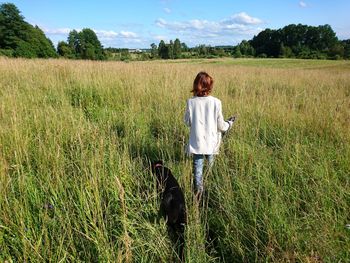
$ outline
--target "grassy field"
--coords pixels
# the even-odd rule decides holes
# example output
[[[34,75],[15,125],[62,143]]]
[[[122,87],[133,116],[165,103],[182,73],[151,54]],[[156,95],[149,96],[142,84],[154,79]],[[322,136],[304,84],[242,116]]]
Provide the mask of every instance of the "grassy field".
[[[166,222],[157,216],[160,204],[148,161],[161,158],[173,172],[184,190],[187,203],[188,219],[185,248],[186,262],[350,262],[350,229],[345,228],[350,222],[350,62],[336,61],[278,60],[260,59],[135,62],[128,63],[55,60],[0,59],[0,262],[176,262],[176,252],[167,234]],[[201,70],[205,70],[215,78],[213,95],[222,100],[224,115],[238,114],[238,121],[222,146],[212,171],[205,178],[206,195],[203,204],[197,205],[192,194],[191,160],[184,153],[188,132],[183,122],[185,103],[190,94],[194,76]]]

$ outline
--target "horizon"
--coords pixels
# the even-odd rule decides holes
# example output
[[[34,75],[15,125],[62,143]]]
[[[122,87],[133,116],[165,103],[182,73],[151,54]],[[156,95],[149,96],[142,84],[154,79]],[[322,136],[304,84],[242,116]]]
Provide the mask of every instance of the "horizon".
[[[102,2],[94,1],[84,2],[80,0],[70,2],[66,0],[60,1],[52,1],[36,0],[30,4],[24,0],[15,0],[10,2],[17,6],[25,20],[31,24],[40,27],[57,48],[58,41],[66,41],[70,31],[74,29],[79,31],[86,27],[94,30],[104,48],[149,49],[152,43],[158,44],[163,39],[166,43],[177,38],[188,46],[193,47],[204,44],[210,46],[233,46],[238,44],[243,40],[249,40],[262,31],[268,28],[273,29],[278,29],[291,24],[302,24],[313,26],[329,24],[335,32],[339,40],[350,39],[350,23],[346,13],[350,8],[350,2],[345,0],[327,1],[303,1],[287,0],[282,3],[274,0],[268,0],[263,3],[256,0],[248,3],[233,3],[227,0],[214,3],[208,0],[186,3],[182,0],[159,0],[146,3],[137,0],[131,5],[124,2],[119,3],[109,0]]]

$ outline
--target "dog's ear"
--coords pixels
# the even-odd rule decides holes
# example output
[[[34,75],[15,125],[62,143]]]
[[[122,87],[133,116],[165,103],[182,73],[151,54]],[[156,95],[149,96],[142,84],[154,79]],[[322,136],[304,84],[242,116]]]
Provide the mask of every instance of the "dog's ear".
[[[151,164],[151,168],[153,173],[154,172],[156,167],[161,166],[163,166],[163,161],[161,160],[156,160],[158,161],[153,161]]]

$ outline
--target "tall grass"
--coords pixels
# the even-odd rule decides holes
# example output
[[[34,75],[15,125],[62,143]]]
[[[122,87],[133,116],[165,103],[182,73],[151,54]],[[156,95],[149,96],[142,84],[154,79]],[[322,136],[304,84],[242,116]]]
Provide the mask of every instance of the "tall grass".
[[[75,261],[99,262],[171,262],[177,259],[176,250],[169,239],[165,221],[158,217],[159,202],[154,179],[149,170],[149,160],[161,159],[171,168],[184,190],[187,203],[188,219],[185,248],[186,262],[348,262],[350,258],[350,231],[345,226],[350,220],[350,63],[314,64],[288,67],[283,60],[267,67],[236,65],[229,62],[211,63],[204,60],[200,63],[142,62],[130,63],[42,60],[0,59],[0,261],[58,262]],[[192,190],[191,161],[184,153],[188,132],[182,121],[186,100],[189,96],[193,79],[199,70],[207,70],[215,79],[214,95],[222,100],[225,117],[237,112],[239,118],[233,130],[225,140],[213,169],[205,176],[206,194],[202,204],[198,204],[193,199]]]

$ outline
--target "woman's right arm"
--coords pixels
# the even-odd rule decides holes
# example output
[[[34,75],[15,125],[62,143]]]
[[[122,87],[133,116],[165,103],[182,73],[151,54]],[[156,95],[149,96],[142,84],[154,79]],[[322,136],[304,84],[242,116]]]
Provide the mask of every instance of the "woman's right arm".
[[[221,103],[220,101],[217,106],[217,126],[219,131],[223,132],[227,131],[230,127],[230,124],[224,120],[222,112],[222,108]]]

